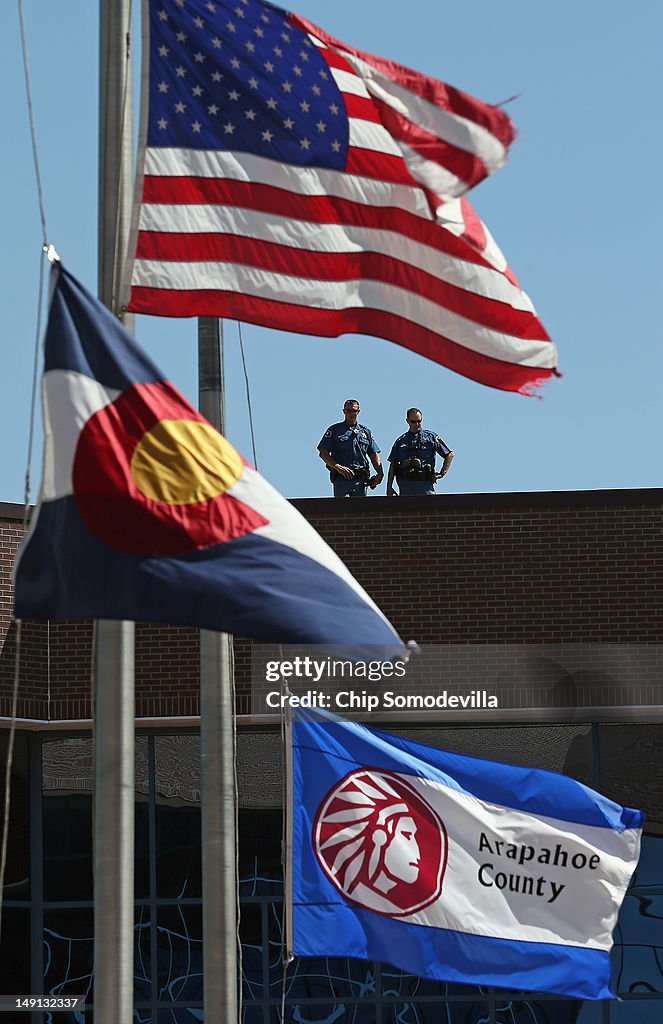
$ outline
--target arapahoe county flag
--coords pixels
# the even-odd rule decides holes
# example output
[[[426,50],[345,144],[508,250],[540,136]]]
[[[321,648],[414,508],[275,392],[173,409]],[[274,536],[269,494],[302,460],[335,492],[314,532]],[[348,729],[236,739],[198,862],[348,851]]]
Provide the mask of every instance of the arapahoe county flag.
[[[45,450],[40,503],[15,568],[15,614],[19,617],[85,617],[166,621],[222,630],[268,641],[352,646],[355,656],[394,656],[404,648],[394,629],[334,553],[308,524],[169,383],[110,312],[58,264],[46,335],[43,390]]]
[[[355,957],[386,962],[415,975],[455,982],[548,992],[590,1000],[611,997],[609,955],[617,914],[639,855],[642,812],[619,806],[572,779],[546,771],[517,767],[445,752],[348,722],[299,719],[292,724],[292,772],[287,891],[290,952],[302,956]]]

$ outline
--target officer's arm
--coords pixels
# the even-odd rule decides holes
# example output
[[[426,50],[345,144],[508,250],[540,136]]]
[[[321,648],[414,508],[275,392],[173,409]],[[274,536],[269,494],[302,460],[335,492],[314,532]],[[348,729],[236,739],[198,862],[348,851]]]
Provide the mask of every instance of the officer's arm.
[[[387,496],[397,496],[396,492],[394,489],[393,484],[396,473],[396,462],[392,461],[389,468],[387,486]]]
[[[319,456],[330,470],[335,468],[335,465],[328,449],[320,448],[319,451]]]
[[[454,452],[450,452],[445,456],[441,471],[438,475],[438,478],[444,477],[448,471],[454,458]]]
[[[373,489],[382,482],[384,475],[379,452],[369,452],[369,457],[375,469],[376,473],[369,479],[369,486]]]
[[[323,447],[319,449],[319,456],[330,470],[338,472],[339,474],[347,479],[352,479],[353,473],[351,469],[334,462],[332,457],[329,451]]]

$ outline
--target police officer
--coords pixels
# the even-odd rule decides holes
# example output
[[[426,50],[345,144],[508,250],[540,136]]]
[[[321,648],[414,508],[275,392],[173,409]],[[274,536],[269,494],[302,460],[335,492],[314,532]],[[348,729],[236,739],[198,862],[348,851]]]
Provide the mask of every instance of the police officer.
[[[348,399],[343,406],[344,420],[329,427],[323,436],[318,446],[319,455],[330,471],[335,497],[365,496],[367,487],[374,489],[382,480],[384,475],[379,454],[380,450],[375,441],[369,428],[356,422],[360,408],[357,399]],[[369,464],[369,459],[376,472],[371,476]]]
[[[422,429],[422,414],[419,409],[409,408],[406,415],[408,431],[395,440],[389,456],[390,465],[387,484],[387,495],[396,496],[393,484],[396,476],[400,495],[429,495],[435,493],[435,482],[447,473],[454,457],[453,453],[438,434]],[[435,473],[435,461],[436,453],[444,457],[441,472]]]

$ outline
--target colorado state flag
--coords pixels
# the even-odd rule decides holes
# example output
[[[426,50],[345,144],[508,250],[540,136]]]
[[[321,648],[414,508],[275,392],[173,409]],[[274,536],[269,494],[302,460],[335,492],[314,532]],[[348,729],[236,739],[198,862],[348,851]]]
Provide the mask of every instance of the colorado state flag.
[[[15,613],[17,617],[88,617],[174,622],[234,633],[267,641],[351,646],[356,656],[369,655],[377,644],[386,658],[405,649],[392,626],[318,534],[169,383],[110,312],[57,263],[46,337],[43,391],[45,450],[40,502],[15,566]]]
[[[288,949],[295,955],[315,957],[354,957],[387,962],[412,974],[459,983],[553,993],[584,999],[611,997],[609,956],[617,914],[639,856],[642,813],[616,804],[574,780],[547,771],[518,767],[445,752],[348,722],[307,720],[301,711],[292,726],[287,893]]]

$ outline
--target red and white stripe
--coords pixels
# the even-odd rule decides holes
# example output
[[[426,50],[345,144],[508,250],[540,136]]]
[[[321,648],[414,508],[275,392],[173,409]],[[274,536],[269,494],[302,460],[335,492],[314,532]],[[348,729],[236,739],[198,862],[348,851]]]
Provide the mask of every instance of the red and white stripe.
[[[556,350],[490,235],[461,193],[502,164],[514,131],[508,118],[500,111],[415,72],[348,48],[292,14],[290,20],[311,34],[344,97],[349,123],[349,148],[345,171],[287,165],[248,153],[148,148],[130,305],[133,311],[170,316],[222,316],[287,330],[330,337],[355,331],[392,340],[483,384],[528,393],[555,371]]]
[[[503,165],[515,132],[511,120],[499,108],[486,104],[446,84],[397,63],[348,46],[298,15],[290,14],[289,21],[309,34],[314,44],[320,48],[328,64],[348,71],[362,82],[363,94],[370,96],[380,121],[400,147],[408,167],[418,182],[443,196],[458,196]],[[338,87],[344,90],[335,74]]]

